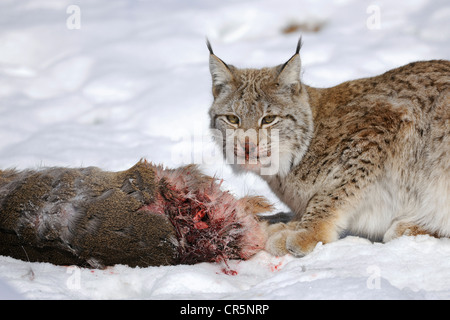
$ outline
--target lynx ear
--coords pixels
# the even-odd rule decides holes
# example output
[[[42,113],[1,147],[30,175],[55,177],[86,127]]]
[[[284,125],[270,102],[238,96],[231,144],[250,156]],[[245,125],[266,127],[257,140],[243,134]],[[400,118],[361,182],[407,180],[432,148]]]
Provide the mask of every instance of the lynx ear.
[[[295,92],[298,93],[301,87],[300,85],[300,81],[301,61],[299,53],[302,43],[300,38],[297,45],[296,52],[286,63],[277,67],[278,71],[277,81],[278,85],[282,88],[289,88]]]
[[[228,65],[214,54],[211,45],[207,39],[207,46],[210,52],[209,66],[213,84],[213,95],[215,99],[223,90],[223,89],[228,88],[231,83],[233,79],[233,71],[234,67],[229,65]]]

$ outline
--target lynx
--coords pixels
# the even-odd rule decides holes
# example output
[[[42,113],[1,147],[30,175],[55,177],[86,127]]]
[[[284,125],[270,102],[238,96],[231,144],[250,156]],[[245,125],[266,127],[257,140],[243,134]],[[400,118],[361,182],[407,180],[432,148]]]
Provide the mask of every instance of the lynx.
[[[290,222],[272,224],[267,227],[268,239],[265,249],[276,256],[290,253],[296,256],[302,256],[312,251],[318,242],[327,243],[332,242],[347,234],[365,237],[373,241],[388,241],[399,236],[427,234],[439,237],[450,237],[450,61],[440,60],[415,62],[389,71],[379,76],[349,81],[330,88],[312,88],[301,81],[300,38],[295,54],[285,63],[274,67],[258,69],[240,69],[226,63],[217,57],[209,44],[213,102],[209,112],[212,128],[222,133],[223,139],[216,142],[225,150],[232,143],[235,161],[232,165],[236,172],[251,171],[259,175],[267,182],[271,189],[294,213]],[[277,171],[270,174],[261,173],[275,149],[277,153]],[[277,132],[276,144],[271,138],[271,132]],[[251,129],[255,134],[244,134]]]

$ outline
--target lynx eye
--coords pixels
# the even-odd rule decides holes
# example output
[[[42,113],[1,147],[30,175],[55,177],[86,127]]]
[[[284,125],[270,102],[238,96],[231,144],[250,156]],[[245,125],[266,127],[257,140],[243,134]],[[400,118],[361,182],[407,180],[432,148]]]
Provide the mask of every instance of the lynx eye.
[[[237,116],[231,115],[227,115],[226,117],[227,121],[231,123],[232,124],[238,124],[239,122],[239,118]]]
[[[274,115],[270,115],[263,117],[263,118],[261,122],[263,124],[269,124],[274,122],[276,118],[276,116]]]

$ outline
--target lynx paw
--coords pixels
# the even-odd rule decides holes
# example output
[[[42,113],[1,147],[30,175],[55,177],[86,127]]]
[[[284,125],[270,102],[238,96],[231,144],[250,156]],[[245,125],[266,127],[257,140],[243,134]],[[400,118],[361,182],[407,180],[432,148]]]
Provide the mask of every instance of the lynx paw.
[[[305,229],[298,230],[294,230],[284,229],[270,236],[266,244],[266,250],[270,253],[274,255],[279,256],[284,255],[289,253],[297,257],[302,257],[312,251],[316,245],[318,241],[314,238],[313,234]]]
[[[429,232],[422,227],[416,224],[409,222],[399,221],[395,221],[391,226],[384,235],[383,242],[387,242],[391,240],[404,235],[407,236],[428,235],[438,237],[438,235],[433,233]]]
[[[273,235],[281,232],[281,231],[289,229],[288,225],[284,223],[278,223],[274,224],[271,224],[266,226],[266,231],[268,239],[269,238]]]

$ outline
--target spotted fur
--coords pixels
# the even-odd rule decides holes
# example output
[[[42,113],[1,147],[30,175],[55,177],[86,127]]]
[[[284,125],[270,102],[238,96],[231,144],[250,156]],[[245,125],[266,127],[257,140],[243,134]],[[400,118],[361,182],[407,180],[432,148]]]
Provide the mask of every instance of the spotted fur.
[[[261,175],[278,197],[290,207],[295,215],[291,222],[272,225],[268,228],[267,250],[276,255],[290,253],[299,256],[309,253],[319,241],[325,243],[337,240],[344,233],[350,233],[374,240],[389,240],[404,234],[413,235],[426,233],[441,237],[450,237],[450,62],[445,60],[415,62],[375,77],[349,81],[331,88],[313,88],[300,81],[301,62],[298,51],[284,64],[272,68],[252,69],[239,69],[223,62],[211,52],[210,67],[213,80],[214,101],[210,110],[211,127],[223,133],[223,139],[217,143],[224,148],[226,143],[234,143],[235,160],[252,152],[258,154],[260,141],[266,141],[257,135],[253,142],[255,147],[250,149],[247,142],[239,138],[238,130],[261,129],[261,119],[269,114],[278,116],[272,125],[265,126],[269,136],[272,129],[279,129],[279,151],[278,171],[269,175],[261,174],[262,161],[253,164],[238,162],[231,164],[237,172],[249,170]],[[226,120],[229,114],[237,116],[240,123],[232,125]],[[230,130],[237,133],[225,135]]]

